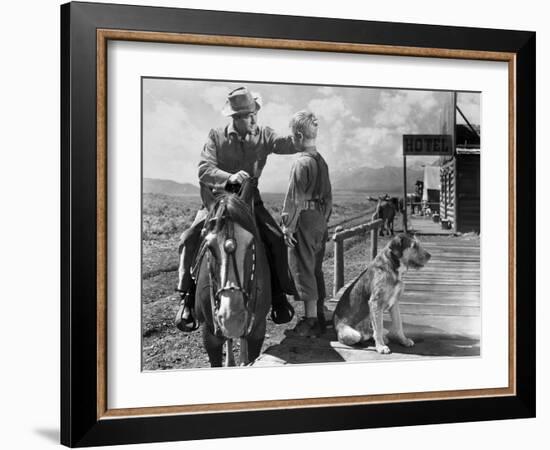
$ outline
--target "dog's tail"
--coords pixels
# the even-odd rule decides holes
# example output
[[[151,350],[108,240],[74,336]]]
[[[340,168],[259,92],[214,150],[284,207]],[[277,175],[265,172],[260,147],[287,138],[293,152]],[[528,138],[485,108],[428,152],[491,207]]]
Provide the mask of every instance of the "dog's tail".
[[[346,324],[341,323],[336,326],[336,330],[338,341],[346,345],[353,345],[358,343],[361,341],[362,335],[356,330],[350,326]]]

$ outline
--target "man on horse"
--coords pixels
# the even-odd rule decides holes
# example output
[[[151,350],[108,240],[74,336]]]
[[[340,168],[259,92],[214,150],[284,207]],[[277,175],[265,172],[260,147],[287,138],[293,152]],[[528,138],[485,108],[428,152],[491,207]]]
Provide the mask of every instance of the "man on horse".
[[[270,153],[283,154],[293,154],[298,152],[290,136],[279,138],[271,128],[258,126],[257,121],[257,113],[261,106],[261,99],[245,87],[241,87],[230,92],[222,113],[233,120],[225,128],[211,129],[201,154],[198,172],[204,206],[199,210],[191,227],[182,234],[179,246],[180,257],[178,290],[181,296],[181,304],[176,316],[176,326],[183,331],[192,331],[198,327],[194,316],[195,282],[192,277],[191,270],[201,239],[201,231],[208,213],[204,205],[204,198],[225,191],[237,191],[244,180],[251,178],[258,179]],[[263,204],[256,184],[254,188],[254,211],[260,234],[265,246],[270,266],[272,291],[272,318],[277,324],[288,323],[292,318],[295,312],[284,294],[294,295],[296,291],[288,267],[287,252],[282,232]]]

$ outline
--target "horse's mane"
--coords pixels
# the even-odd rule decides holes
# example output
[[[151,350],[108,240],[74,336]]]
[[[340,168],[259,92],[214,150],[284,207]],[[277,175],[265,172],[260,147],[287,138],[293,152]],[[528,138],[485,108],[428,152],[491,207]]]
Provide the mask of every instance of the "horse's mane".
[[[256,224],[251,206],[241,199],[237,194],[231,193],[222,193],[217,199],[210,213],[211,218],[220,217],[224,217],[239,225],[255,236],[257,236],[257,229]],[[219,210],[223,207],[223,211]],[[216,224],[217,227],[220,224]]]

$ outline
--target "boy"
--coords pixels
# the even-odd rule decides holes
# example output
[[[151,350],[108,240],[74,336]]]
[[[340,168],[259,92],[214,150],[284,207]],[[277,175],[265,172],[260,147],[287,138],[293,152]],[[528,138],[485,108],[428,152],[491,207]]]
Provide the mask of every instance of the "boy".
[[[298,294],[297,299],[304,302],[305,315],[299,322],[294,331],[296,335],[304,337],[318,337],[324,330],[324,319],[323,310],[326,293],[322,267],[328,231],[327,225],[332,209],[332,198],[328,167],[325,161],[316,149],[316,140],[318,129],[318,120],[314,114],[308,111],[300,111],[294,115],[290,123],[294,145],[301,152],[292,167],[288,189],[285,199],[282,214],[283,231],[285,242],[289,248],[289,266],[293,275]]]

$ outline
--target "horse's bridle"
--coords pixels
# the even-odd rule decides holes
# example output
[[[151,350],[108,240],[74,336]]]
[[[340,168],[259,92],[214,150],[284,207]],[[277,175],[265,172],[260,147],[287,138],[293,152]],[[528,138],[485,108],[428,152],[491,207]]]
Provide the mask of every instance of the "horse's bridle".
[[[237,242],[234,236],[234,223],[230,220],[226,220],[226,237],[223,245],[223,249],[228,259],[225,269],[219,284],[217,283],[216,262],[217,258],[210,246],[205,244],[201,250],[199,260],[206,253],[209,276],[210,293],[213,321],[216,335],[222,335],[216,318],[216,314],[220,306],[220,297],[222,293],[229,291],[236,291],[241,292],[245,308],[249,314],[250,320],[243,337],[248,336],[252,330],[255,322],[255,315],[254,310],[256,297],[255,292],[256,250],[255,235],[250,246],[252,262],[251,269],[246,288],[242,285],[237,263],[236,258]],[[218,212],[213,220],[217,222],[223,218],[224,210],[223,200],[221,200]],[[236,280],[236,283],[228,284],[230,266],[232,265]]]

